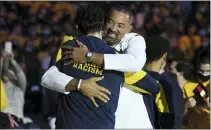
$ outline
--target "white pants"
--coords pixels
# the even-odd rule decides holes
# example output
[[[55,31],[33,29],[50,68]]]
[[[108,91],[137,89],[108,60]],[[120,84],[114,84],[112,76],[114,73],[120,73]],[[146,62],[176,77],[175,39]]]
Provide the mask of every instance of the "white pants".
[[[129,89],[125,87],[123,87],[120,91],[120,95],[117,110],[115,114],[116,118],[115,123],[115,129],[127,128],[130,129],[153,129],[152,125],[149,118],[146,107],[144,103],[143,97],[140,93],[136,93]]]

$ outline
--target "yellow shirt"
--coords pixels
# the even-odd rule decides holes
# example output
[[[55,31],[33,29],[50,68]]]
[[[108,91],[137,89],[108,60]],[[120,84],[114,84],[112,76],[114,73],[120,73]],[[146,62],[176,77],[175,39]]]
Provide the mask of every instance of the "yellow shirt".
[[[197,87],[199,83],[189,82],[187,82],[182,89],[183,93],[183,98],[186,98],[184,99],[194,96],[193,90]],[[209,81],[202,83],[206,88],[208,88],[210,83],[210,81]]]
[[[194,45],[191,44],[191,40],[189,36],[185,35],[183,36],[181,36],[178,40],[178,47],[180,51],[183,51],[181,52],[187,51],[186,54],[187,58],[191,58],[194,54],[194,52],[201,44],[201,40],[199,36],[197,35],[193,36],[194,44]],[[190,50],[188,51],[186,50]]]
[[[0,98],[1,98],[0,101],[0,111],[2,111],[6,108],[7,104],[7,100],[5,91],[3,82],[2,81],[1,79],[0,82],[0,95],[1,93]]]
[[[194,47],[192,46],[190,38],[186,35],[182,36],[181,36],[178,41],[178,46],[181,51],[184,51],[185,49],[192,48],[192,47],[196,49],[197,48],[200,46],[201,42],[201,41],[200,37],[196,35],[197,36],[193,36],[193,40],[195,41]]]
[[[156,106],[159,112],[164,113],[164,112],[167,113],[169,112],[168,104],[166,98],[162,85],[160,91],[158,94],[157,93],[155,100]]]

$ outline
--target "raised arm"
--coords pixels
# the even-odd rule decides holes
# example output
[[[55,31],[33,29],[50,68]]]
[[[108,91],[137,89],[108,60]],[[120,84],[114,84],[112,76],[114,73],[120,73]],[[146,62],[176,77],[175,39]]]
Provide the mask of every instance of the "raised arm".
[[[25,92],[27,83],[26,77],[23,71],[18,64],[13,58],[11,61],[11,63],[13,66],[13,68],[15,72],[17,77],[17,81],[18,85],[23,92]]]

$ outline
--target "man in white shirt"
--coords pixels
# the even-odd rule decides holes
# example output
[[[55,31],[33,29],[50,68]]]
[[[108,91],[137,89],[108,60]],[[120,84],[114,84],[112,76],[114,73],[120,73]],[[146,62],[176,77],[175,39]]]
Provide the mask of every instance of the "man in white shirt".
[[[72,49],[74,51],[68,51],[64,53],[64,59],[71,58],[75,62],[84,63],[88,60],[98,65],[104,65],[104,70],[114,70],[124,72],[136,72],[140,71],[143,67],[146,61],[146,57],[145,48],[146,48],[145,41],[143,37],[135,33],[129,33],[132,29],[132,13],[126,8],[122,6],[118,6],[111,9],[109,13],[107,21],[105,25],[104,32],[105,36],[104,39],[108,44],[112,46],[116,49],[125,53],[126,54],[96,54],[88,51],[88,50],[84,44],[80,43],[81,47]],[[129,90],[127,85],[124,85],[121,91],[119,99],[118,107],[116,113],[116,117],[115,128],[152,128],[144,102],[141,94]],[[72,77],[70,77],[58,71],[58,69],[54,66],[53,66],[43,75],[41,83],[44,87],[55,90],[59,92],[65,93],[65,91],[71,91],[71,87],[76,85],[77,82],[77,86],[81,92],[85,95],[97,106],[94,97],[107,102],[108,98],[105,93],[106,90],[96,84],[96,79],[92,78],[85,80],[79,80],[79,83]],[[68,49],[67,47],[62,49]],[[100,89],[94,89],[98,87]]]

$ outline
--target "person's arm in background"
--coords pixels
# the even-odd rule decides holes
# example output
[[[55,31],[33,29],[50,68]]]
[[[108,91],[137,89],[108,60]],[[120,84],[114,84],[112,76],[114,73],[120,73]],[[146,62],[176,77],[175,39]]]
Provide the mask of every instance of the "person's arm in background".
[[[8,75],[9,66],[10,60],[10,59],[12,56],[10,53],[3,51],[2,54],[3,52],[2,56],[3,54],[2,59],[2,63],[3,61],[2,66],[2,75],[1,75],[3,78],[4,81],[4,77],[7,75]]]
[[[11,63],[13,67],[14,73],[15,71],[15,74],[17,77],[18,88],[19,86],[20,88],[24,93],[26,89],[26,82],[27,84],[26,77],[23,71],[18,64],[14,59],[11,59]]]
[[[93,55],[90,60],[94,63],[100,66],[104,65],[104,69],[107,70],[114,70],[124,72],[137,72],[141,70],[145,64],[146,60],[146,51],[145,53],[146,46],[145,41],[143,37],[139,35],[132,37],[128,42],[128,47],[124,50],[124,54],[105,54],[93,53]],[[75,49],[63,47],[69,51],[63,53],[63,59],[67,59],[71,57],[70,61],[71,60],[73,60],[75,62],[82,63],[86,62],[86,55],[89,51],[85,45],[82,42],[78,41],[78,44],[81,46],[73,48]]]

